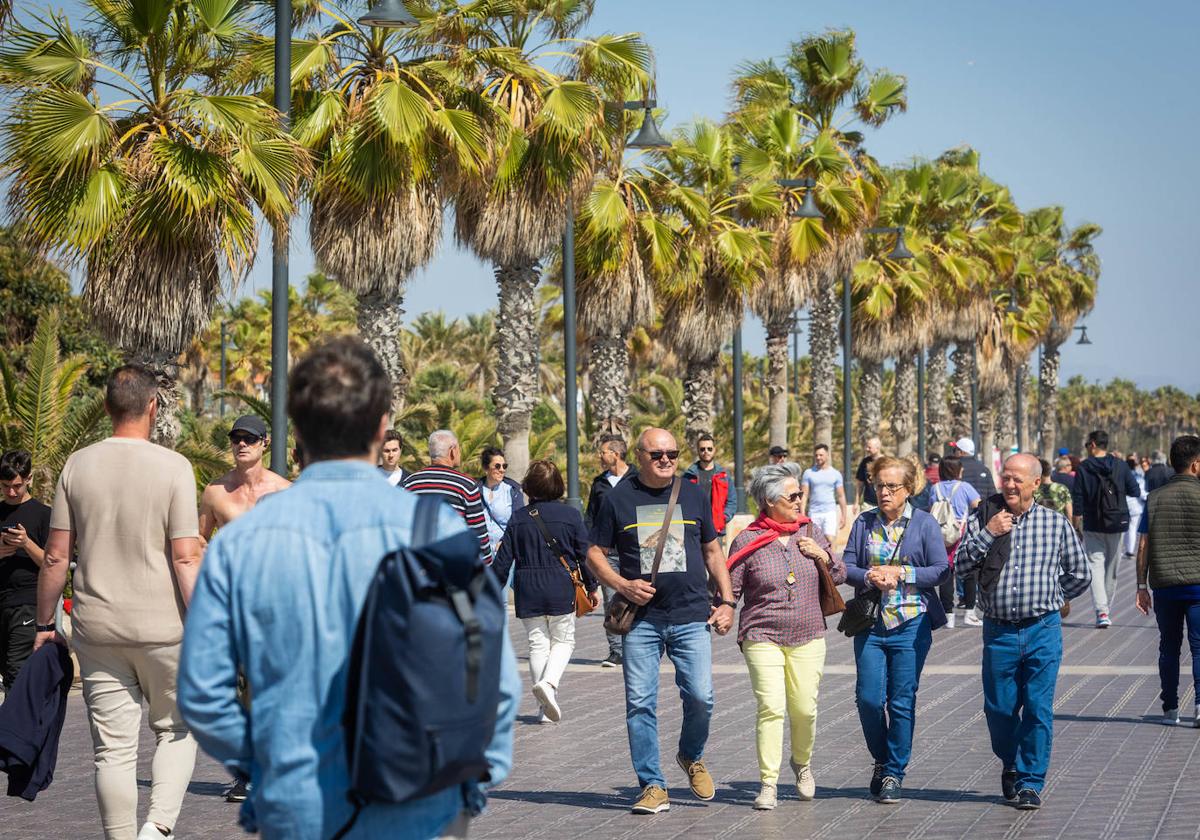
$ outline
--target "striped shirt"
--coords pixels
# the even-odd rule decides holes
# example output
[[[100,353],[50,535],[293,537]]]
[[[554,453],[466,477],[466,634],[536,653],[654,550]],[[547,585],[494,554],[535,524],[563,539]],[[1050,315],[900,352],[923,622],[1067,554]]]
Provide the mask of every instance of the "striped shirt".
[[[867,552],[871,566],[898,565],[902,567],[903,577],[896,588],[884,594],[881,601],[883,623],[887,629],[894,629],[925,612],[925,605],[919,590],[915,585],[916,575],[915,567],[906,562],[907,558],[900,555],[897,550],[913,513],[913,507],[907,503],[899,518],[889,526],[885,525],[882,516],[877,519],[877,526],[867,535]]]
[[[492,560],[491,545],[477,481],[470,477],[450,467],[439,465],[431,465],[409,475],[402,484],[403,489],[421,495],[440,495],[464,518],[468,527],[474,531],[479,539],[481,556],[488,565]]]
[[[1076,532],[1064,515],[1035,503],[1027,512],[1014,518],[1009,556],[994,587],[989,591],[981,588],[980,597],[985,615],[992,620],[1015,621],[1037,617],[1060,610],[1064,602],[1083,594],[1091,584],[1091,575],[1084,549]],[[980,516],[974,515],[969,518],[965,534],[956,556],[956,574],[967,575],[981,567],[995,538],[980,521]]]

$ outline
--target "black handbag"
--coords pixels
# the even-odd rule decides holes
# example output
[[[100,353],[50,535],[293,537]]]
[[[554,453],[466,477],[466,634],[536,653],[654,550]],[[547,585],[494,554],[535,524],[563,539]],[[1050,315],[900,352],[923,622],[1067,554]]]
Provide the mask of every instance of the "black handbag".
[[[870,590],[865,593],[851,599],[845,603],[845,608],[839,621],[837,629],[848,637],[853,637],[868,631],[875,625],[880,613],[880,592],[876,590]]]

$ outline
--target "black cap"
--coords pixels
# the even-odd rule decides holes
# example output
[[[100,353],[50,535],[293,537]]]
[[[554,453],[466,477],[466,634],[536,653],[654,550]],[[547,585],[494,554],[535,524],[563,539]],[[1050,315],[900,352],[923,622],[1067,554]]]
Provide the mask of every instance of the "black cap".
[[[769,448],[769,455],[774,456],[789,455],[789,450],[781,446],[776,445]]]
[[[251,414],[241,416],[236,419],[231,429],[230,434],[240,431],[249,433],[259,437],[265,438],[269,432],[266,423],[257,415]]]

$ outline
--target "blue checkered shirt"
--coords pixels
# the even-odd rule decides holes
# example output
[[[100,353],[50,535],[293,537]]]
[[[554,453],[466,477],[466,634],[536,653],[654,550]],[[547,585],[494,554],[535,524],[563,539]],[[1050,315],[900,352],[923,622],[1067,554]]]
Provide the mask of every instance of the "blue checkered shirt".
[[[1035,503],[1027,512],[1014,518],[1010,555],[994,587],[989,591],[980,590],[980,599],[985,615],[993,620],[1015,621],[1039,616],[1060,610],[1065,600],[1073,599],[1089,589],[1091,577],[1086,555],[1077,533],[1065,516]],[[955,559],[955,573],[966,575],[980,569],[994,538],[973,513],[969,518],[965,534]]]

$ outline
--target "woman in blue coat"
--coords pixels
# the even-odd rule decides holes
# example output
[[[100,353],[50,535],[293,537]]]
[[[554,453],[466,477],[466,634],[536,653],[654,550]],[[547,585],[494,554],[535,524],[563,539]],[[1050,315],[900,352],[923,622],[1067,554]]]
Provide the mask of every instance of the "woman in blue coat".
[[[531,462],[522,487],[530,503],[512,514],[491,568],[501,582],[508,580],[511,568],[516,615],[524,624],[529,642],[529,664],[533,695],[542,707],[542,721],[558,722],[563,714],[557,696],[561,680],[574,649],[575,613],[575,588],[570,572],[579,570],[593,607],[599,603],[597,585],[585,560],[589,544],[581,513],[560,501],[565,491],[562,475],[552,461]],[[556,543],[558,551],[551,550],[538,522]]]
[[[876,589],[880,595],[880,611],[875,626],[854,638],[857,673],[856,698],[862,730],[875,764],[869,789],[879,802],[892,805],[900,801],[902,783],[911,752],[918,681],[931,645],[931,631],[947,623],[936,589],[951,572],[938,522],[928,513],[914,508],[908,501],[917,484],[917,467],[905,460],[883,456],[872,464],[872,481],[878,497],[878,508],[863,512],[853,524],[843,556],[849,582],[855,586],[857,596]]]

